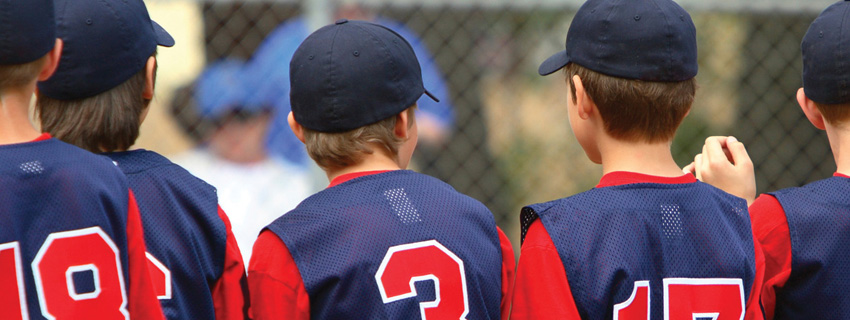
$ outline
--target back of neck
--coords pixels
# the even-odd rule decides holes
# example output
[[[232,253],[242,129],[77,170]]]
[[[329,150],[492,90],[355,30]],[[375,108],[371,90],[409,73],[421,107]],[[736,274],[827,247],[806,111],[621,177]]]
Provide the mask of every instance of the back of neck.
[[[359,163],[346,167],[334,169],[325,169],[329,181],[333,181],[337,177],[346,174],[358,172],[373,171],[381,171],[405,169],[400,166],[397,160],[394,159],[381,149],[373,148],[374,152],[370,154],[365,154]]]
[[[835,125],[827,123],[826,126],[826,130],[829,141],[837,167],[837,172],[846,175],[850,175],[850,124],[843,124]]]
[[[41,133],[36,130],[29,117],[29,106],[32,96],[33,88],[24,88],[4,89],[0,94],[0,145],[28,142],[37,138]]]
[[[618,171],[634,172],[649,175],[667,177],[677,177],[683,175],[682,169],[676,163],[672,156],[670,148],[671,142],[667,141],[658,143],[632,142],[627,142],[614,139],[606,139],[606,141],[600,144],[600,151],[603,169],[603,174]]]

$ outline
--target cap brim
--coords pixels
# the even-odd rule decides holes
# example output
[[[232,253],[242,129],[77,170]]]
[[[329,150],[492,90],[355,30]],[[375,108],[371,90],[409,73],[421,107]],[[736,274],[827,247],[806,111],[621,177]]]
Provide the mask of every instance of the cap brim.
[[[553,73],[559,70],[568,64],[569,64],[570,60],[565,50],[557,53],[553,55],[543,62],[539,67],[538,72],[541,76],[545,76]]]
[[[160,25],[154,21],[151,21],[155,32],[156,40],[158,45],[166,47],[172,47],[175,43],[175,41],[171,35]]]
[[[425,88],[424,92],[426,95],[436,102],[440,102],[440,100],[434,95],[426,89]]]

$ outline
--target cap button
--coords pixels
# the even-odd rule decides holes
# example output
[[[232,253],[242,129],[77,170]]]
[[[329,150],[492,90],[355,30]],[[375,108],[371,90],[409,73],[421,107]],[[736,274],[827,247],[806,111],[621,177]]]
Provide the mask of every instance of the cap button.
[[[334,23],[338,25],[339,25],[347,23],[350,20],[343,18],[338,20]]]

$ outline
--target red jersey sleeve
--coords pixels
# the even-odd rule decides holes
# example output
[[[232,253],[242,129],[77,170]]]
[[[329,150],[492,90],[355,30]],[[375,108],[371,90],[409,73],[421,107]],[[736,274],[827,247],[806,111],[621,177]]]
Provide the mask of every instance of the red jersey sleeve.
[[[225,224],[227,236],[226,241],[225,257],[222,274],[212,289],[212,296],[214,304],[216,319],[246,319],[249,303],[247,279],[241,253],[231,229],[231,224],[228,218],[219,205],[218,210],[218,214]]]
[[[148,268],[148,260],[145,254],[146,250],[142,225],[140,214],[135,199],[134,195],[131,190],[129,193],[128,216],[126,230],[127,228],[127,241],[129,264],[129,273],[128,308],[131,318],[136,319],[165,319],[152,282]]]
[[[513,292],[516,264],[513,249],[509,239],[501,229],[497,227],[502,255],[502,289],[501,312],[501,319],[508,319],[511,308],[511,301],[513,296]]]
[[[757,240],[754,233],[753,237],[756,272],[753,284],[750,293],[750,295],[746,303],[746,310],[745,319],[750,320],[760,320],[764,319],[764,315],[760,301],[761,295],[763,288],[765,269],[765,259],[763,250]]]
[[[790,233],[786,216],[783,208],[776,198],[770,195],[762,195],[755,200],[749,209],[754,236],[761,247],[765,264],[763,286],[761,294],[761,301],[764,308],[766,319],[773,319],[776,302],[776,291],[784,286],[791,272],[791,248]]]
[[[513,293],[511,319],[580,319],[568,282],[562,262],[553,242],[541,222],[537,220],[530,226],[521,249],[521,254],[516,273],[515,288]]]
[[[309,296],[295,262],[283,241],[273,232],[265,230],[259,236],[254,246],[248,271],[249,275],[248,282],[251,295],[251,314],[254,320],[277,319],[310,320]]]

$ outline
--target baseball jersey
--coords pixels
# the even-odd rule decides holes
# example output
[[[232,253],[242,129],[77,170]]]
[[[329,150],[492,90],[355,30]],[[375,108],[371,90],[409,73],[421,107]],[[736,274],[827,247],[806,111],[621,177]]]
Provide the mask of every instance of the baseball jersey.
[[[513,271],[513,253],[506,238],[496,226],[491,213],[481,203],[461,194],[437,179],[410,171],[398,170],[386,172],[363,172],[337,177],[330,187],[306,199],[296,208],[269,225],[256,242],[249,272],[254,319],[443,319],[447,318],[498,319],[508,308],[510,281]]]
[[[569,197],[523,208],[522,221],[524,240],[518,268],[511,319],[742,319],[761,319],[758,299],[764,262],[754,241],[745,201],[696,180],[691,174],[672,178],[652,176],[629,172],[614,172],[605,175],[595,189]]]
[[[52,138],[46,134],[32,142],[0,146],[0,221],[0,297],[0,307],[4,319],[132,319],[162,319],[162,313],[153,291],[147,267],[142,227],[134,196],[129,190],[126,178],[109,160]]]
[[[148,250],[149,268],[162,309],[168,319],[244,319],[247,315],[247,281],[241,256],[224,212],[219,208],[215,189],[157,153],[145,150],[105,153],[125,174],[136,197],[145,232],[145,239]]]
[[[785,189],[760,196],[750,207],[755,234],[765,253],[766,269],[762,300],[767,319],[846,319],[850,314],[850,302],[847,298],[847,293],[850,288],[850,256],[847,251],[850,246],[850,185],[850,177],[836,173],[834,177],[815,182],[802,187]]]

